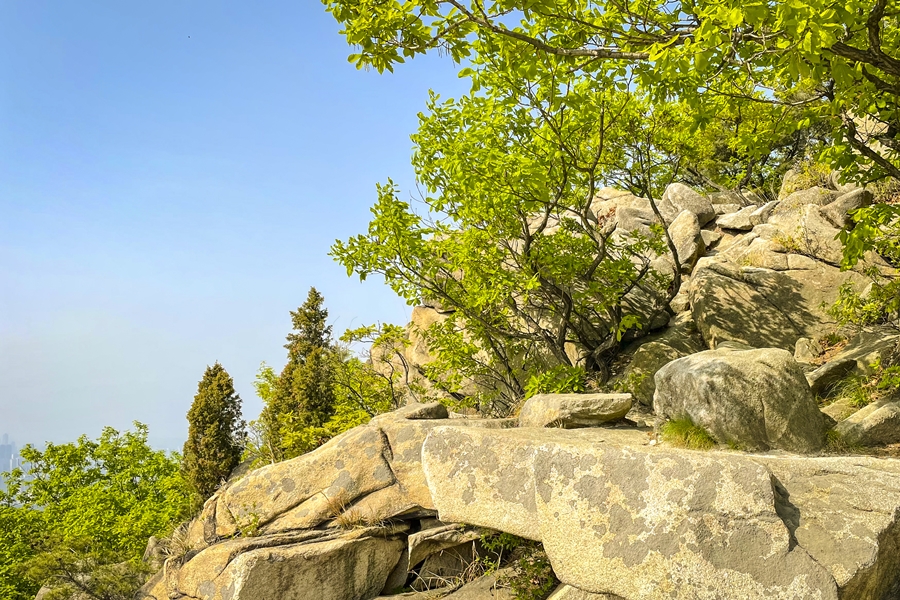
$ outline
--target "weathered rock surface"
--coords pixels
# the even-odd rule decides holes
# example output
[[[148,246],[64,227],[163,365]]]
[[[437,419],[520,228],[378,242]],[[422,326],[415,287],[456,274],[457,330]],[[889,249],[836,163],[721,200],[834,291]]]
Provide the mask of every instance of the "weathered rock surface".
[[[315,527],[347,511],[354,511],[362,517],[375,521],[419,510],[435,510],[420,464],[421,445],[430,429],[443,423],[448,416],[446,408],[438,403],[409,405],[391,413],[377,417],[368,424],[354,429],[335,438],[314,452],[255,470],[240,480],[227,486],[207,504],[192,528],[196,547],[198,538],[209,542],[218,537],[228,537],[248,527],[259,528],[264,534]],[[475,427],[514,426],[513,420],[465,419],[454,423]]]
[[[888,444],[900,443],[900,401],[878,401],[866,406],[849,416],[838,424],[835,429],[848,444],[859,446],[878,446]]]
[[[202,600],[259,600],[267,598],[283,600],[309,600],[311,591],[315,590],[316,598],[323,600],[367,600],[377,595],[399,559],[405,545],[402,539],[395,537],[348,537],[308,543],[254,547],[259,542],[250,537],[221,543],[206,549],[184,565],[179,572],[177,593]]]
[[[843,358],[836,360],[832,360],[824,364],[811,372],[806,374],[806,378],[812,393],[817,396],[826,394],[836,385],[855,370],[856,366],[856,362],[849,358]]]
[[[526,401],[519,414],[519,426],[524,427],[554,427],[571,428],[595,426],[607,422],[622,419],[632,407],[632,395],[627,393],[612,394],[584,393],[572,394],[539,394]]]
[[[833,201],[822,208],[821,213],[831,224],[840,229],[852,222],[849,213],[854,210],[870,205],[874,200],[874,194],[867,189],[859,188],[841,195]]]
[[[705,248],[701,235],[700,225],[697,215],[684,209],[671,223],[668,228],[668,232],[676,249],[677,257],[682,271],[689,273],[703,253]]]
[[[740,209],[736,212],[719,216],[716,220],[716,224],[723,229],[729,229],[743,231],[748,231],[758,224],[751,221],[751,215],[759,208],[755,205],[751,205]]]
[[[751,450],[785,449],[792,452],[807,453],[820,451],[824,443],[824,425],[821,414],[807,384],[804,374],[790,352],[778,349],[722,350],[706,351],[670,362],[657,372],[654,408],[657,415],[675,419],[686,417],[705,429],[718,441]]]
[[[562,584],[550,594],[547,600],[622,600],[621,597],[610,594],[596,594],[583,591],[568,585]]]
[[[687,598],[731,599],[774,598],[879,598],[900,580],[900,554],[895,551],[900,538],[900,462],[867,458],[813,458],[694,452],[647,445],[639,433],[596,429],[571,431],[532,429],[493,431],[443,427],[433,430],[422,450],[433,493],[460,496],[461,481],[483,482],[495,476],[510,448],[516,448],[531,462],[533,474],[517,473],[515,493],[524,509],[518,514],[540,524],[539,531],[529,533],[542,541],[557,575],[567,584],[595,593],[613,593],[628,599]],[[505,509],[511,498],[509,489],[493,495],[484,487],[453,509],[468,520],[488,520]]]
[[[408,541],[409,552],[408,557],[408,570],[432,555],[447,549],[460,546],[478,540],[481,535],[481,531],[458,524],[449,524],[427,529],[410,535]]]
[[[674,182],[667,187],[659,203],[659,210],[670,224],[681,211],[688,211],[697,216],[701,227],[715,218],[715,211],[709,199],[683,184]]]
[[[864,277],[856,272],[842,272],[836,267],[795,255],[782,255],[807,260],[803,267],[779,271],[772,269],[744,266],[716,257],[707,257],[700,260],[691,278],[690,298],[692,314],[703,338],[712,350],[720,341],[736,341],[755,347],[776,347],[793,351],[797,340],[802,337],[814,337],[833,324],[833,319],[827,313],[827,308],[835,302],[840,287],[844,282],[863,283]]]
[[[814,187],[796,191],[780,199],[780,203],[775,212],[784,212],[802,207],[808,205],[824,206],[833,201],[839,194],[835,191],[820,187]]]
[[[658,370],[670,362],[687,355],[665,343],[657,341],[652,341],[641,345],[635,353],[630,363],[623,373],[622,382],[628,386],[636,401],[646,406],[652,406],[653,398],[656,388],[655,375]]]

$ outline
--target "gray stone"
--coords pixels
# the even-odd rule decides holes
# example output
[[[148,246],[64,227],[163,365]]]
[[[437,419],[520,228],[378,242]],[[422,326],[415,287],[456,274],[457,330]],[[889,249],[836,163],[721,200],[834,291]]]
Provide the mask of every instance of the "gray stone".
[[[583,591],[568,585],[560,584],[546,600],[623,600],[621,597],[610,594],[601,593],[597,594]]]
[[[723,236],[721,232],[704,229],[700,232],[703,243],[707,248],[713,246],[721,240]]]
[[[787,314],[793,307],[784,310],[773,304],[765,294],[746,281],[743,273],[739,266],[725,263],[706,263],[702,268],[699,264],[692,278],[690,297],[691,311],[703,338],[711,349],[724,340],[736,340],[755,347],[769,347],[792,348],[802,333]]]
[[[659,203],[659,209],[669,223],[682,211],[686,210],[696,215],[701,227],[715,218],[715,212],[709,199],[683,184],[674,182],[667,187]]]
[[[700,260],[691,278],[690,301],[693,316],[708,347],[713,348],[722,340],[734,340],[756,347],[777,347],[793,351],[798,338],[821,336],[822,329],[834,327],[834,320],[826,311],[836,301],[840,287],[845,283],[865,282],[865,277],[853,271],[842,272],[836,267],[794,255],[784,255],[790,259],[795,257],[807,260],[809,264],[787,263],[789,269],[782,271],[737,264],[719,257],[706,257]]]
[[[821,213],[831,224],[838,228],[842,228],[848,225],[851,221],[849,213],[854,210],[871,205],[874,200],[874,194],[866,189],[860,188],[841,195],[833,201],[822,208]]]
[[[650,235],[650,225],[659,222],[652,210],[648,208],[642,208],[626,206],[617,209],[616,213],[618,230],[625,233],[632,233],[636,231],[645,235]]]
[[[795,360],[801,363],[811,364],[819,357],[822,352],[822,347],[820,343],[810,338],[803,337],[798,339],[795,344],[794,355]]]
[[[651,406],[653,402],[653,397],[656,388],[654,376],[658,370],[670,362],[689,354],[681,351],[663,342],[651,341],[640,346],[635,353],[623,373],[621,381],[627,388],[638,402],[646,406]]]
[[[748,450],[765,450],[776,448],[801,453],[817,452],[824,446],[824,422],[802,371],[789,351],[772,348],[766,349],[736,350],[723,349],[699,353],[670,362],[656,373],[656,390],[654,398],[654,410],[657,415],[673,419],[688,417],[696,424],[704,428],[719,442],[733,444]]]
[[[705,249],[701,236],[700,224],[695,214],[685,209],[672,221],[668,228],[669,235],[676,248],[679,263],[683,272],[690,273],[696,262],[702,255]]]
[[[849,399],[845,398],[838,398],[833,402],[821,408],[822,413],[837,423],[842,421],[859,410],[859,407],[852,405]]]
[[[727,205],[737,205],[738,208],[754,204],[759,205],[763,203],[762,198],[756,193],[745,190],[734,190],[730,191],[723,191],[710,193],[708,197],[711,203],[715,206],[724,204]],[[737,212],[735,210],[725,212]]]
[[[451,585],[461,580],[472,565],[479,557],[479,546],[474,541],[440,550],[426,557],[417,570],[417,576],[411,587],[418,590],[426,590]]]
[[[645,436],[639,431],[591,429],[580,430],[526,429],[493,431],[443,427],[433,430],[423,448],[423,459],[436,496],[457,495],[467,480],[475,491],[461,507],[474,520],[503,519],[512,491],[480,486],[506,468],[500,458],[515,448],[533,474],[512,477],[523,486],[518,502],[536,505],[516,514],[528,520],[533,538],[541,540],[556,573],[564,583],[589,592],[615,594],[624,598],[783,599],[808,598],[856,600],[882,598],[900,578],[900,461],[855,457],[821,458],[705,453],[647,445]],[[523,493],[528,484],[534,486],[534,495]]]
[[[759,207],[751,205],[741,209],[737,212],[729,214],[723,214],[716,219],[717,226],[726,229],[745,231],[749,231],[753,228],[754,224],[751,220],[751,216]]]
[[[852,373],[853,373],[856,367],[856,362],[849,358],[842,358],[837,360],[832,360],[824,364],[811,372],[806,374],[806,378],[812,393],[818,396],[827,394],[835,385]]]
[[[768,224],[774,226],[778,231],[776,240],[791,251],[807,255],[836,266],[840,265],[843,254],[842,244],[837,237],[840,231],[831,224],[823,215],[821,207],[810,204],[802,206],[790,211],[782,212],[780,204],[775,213],[769,220]]]
[[[900,402],[894,401],[879,401],[868,405],[849,416],[834,428],[841,436],[842,440],[851,445],[870,447],[891,444],[900,443]]]
[[[891,599],[887,592],[900,583],[900,496],[900,461],[858,457],[820,457],[816,458],[761,456],[752,459],[769,469],[773,475],[776,498],[775,507],[799,546],[828,571],[834,578],[841,600]]]
[[[800,208],[804,206],[812,204],[818,206],[823,206],[828,204],[834,200],[839,194],[837,192],[820,187],[813,187],[808,189],[796,191],[780,199],[780,203],[775,212],[783,212]]]
[[[494,574],[484,576],[463,586],[444,598],[447,600],[515,600],[515,596],[510,588],[501,584],[504,577],[508,577],[512,574],[507,568]]]
[[[449,524],[424,530],[410,535],[408,541],[409,550],[407,571],[433,554],[479,540],[482,532],[478,530],[469,528],[461,524]]]
[[[571,394],[539,394],[527,400],[520,411],[518,424],[522,427],[552,427],[571,428],[595,426],[604,423],[622,419],[632,407],[632,394],[574,393]]]
[[[735,213],[739,212],[742,208],[741,204],[734,203],[728,204],[718,204],[713,201],[713,207],[715,212],[717,216]],[[710,198],[712,202],[713,197],[711,194]]]
[[[750,220],[753,226],[761,225],[766,222],[779,203],[778,201],[771,201],[758,208],[750,214]]]
[[[395,537],[347,537],[311,543],[255,547],[253,538],[241,538],[217,544],[203,551],[182,567],[178,577],[178,593],[202,600],[262,600],[268,598],[283,600],[310,600],[310,590],[315,590],[317,600],[367,600],[377,595],[397,563],[405,546],[403,540]]]

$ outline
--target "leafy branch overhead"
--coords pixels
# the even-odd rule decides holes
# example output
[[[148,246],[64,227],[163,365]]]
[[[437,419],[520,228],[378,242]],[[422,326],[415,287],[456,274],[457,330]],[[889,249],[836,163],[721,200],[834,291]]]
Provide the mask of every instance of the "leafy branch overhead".
[[[900,178],[896,139],[900,62],[898,55],[897,13],[885,0],[817,1],[769,0],[706,0],[702,2],[550,0],[322,0],[341,25],[348,42],[360,50],[349,59],[358,65],[387,71],[408,58],[434,50],[448,53],[456,62],[469,64],[460,75],[471,75],[477,88],[479,70],[498,57],[520,76],[532,79],[543,61],[552,60],[587,77],[609,81],[631,80],[634,87],[650,92],[656,100],[680,99],[692,107],[697,124],[707,123],[727,105],[769,104],[777,109],[771,128],[781,127],[783,117],[798,130],[820,121],[827,124],[834,142],[829,158],[835,166],[855,170],[859,154],[867,178],[874,179],[886,174]]]

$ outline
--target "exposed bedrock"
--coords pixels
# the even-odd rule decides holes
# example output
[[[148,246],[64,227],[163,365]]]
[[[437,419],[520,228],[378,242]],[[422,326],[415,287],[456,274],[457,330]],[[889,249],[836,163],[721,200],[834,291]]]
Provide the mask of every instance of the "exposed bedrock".
[[[557,575],[565,583],[588,592],[613,594],[626,598],[742,599],[763,598],[881,598],[900,576],[900,466],[894,461],[873,459],[760,456],[721,452],[706,453],[647,445],[647,438],[641,432],[597,429],[569,431],[540,429],[484,430],[448,426],[433,429],[423,447],[423,466],[441,518],[493,527],[542,541]]]

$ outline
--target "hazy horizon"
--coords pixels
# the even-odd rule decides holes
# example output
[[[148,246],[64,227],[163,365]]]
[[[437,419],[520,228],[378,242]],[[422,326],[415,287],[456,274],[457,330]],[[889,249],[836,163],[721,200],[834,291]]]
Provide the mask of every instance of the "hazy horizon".
[[[127,430],[135,420],[148,424],[153,445],[178,450],[187,432],[185,416],[205,367],[219,360],[233,377],[249,421],[261,408],[251,385],[261,360],[279,368],[285,362],[284,337],[290,329],[289,311],[302,304],[311,285],[322,291],[336,335],[348,327],[377,321],[405,323],[411,310],[384,285],[352,278],[326,254],[334,240],[365,231],[377,183],[391,177],[405,190],[414,189],[410,139],[431,88],[447,97],[467,91],[449,58],[418,58],[394,74],[359,71],[346,60],[352,50],[320,3],[160,3],[148,4],[5,3],[0,10],[0,347],[0,427],[21,445],[72,441],[82,434],[95,438],[105,425]]]

